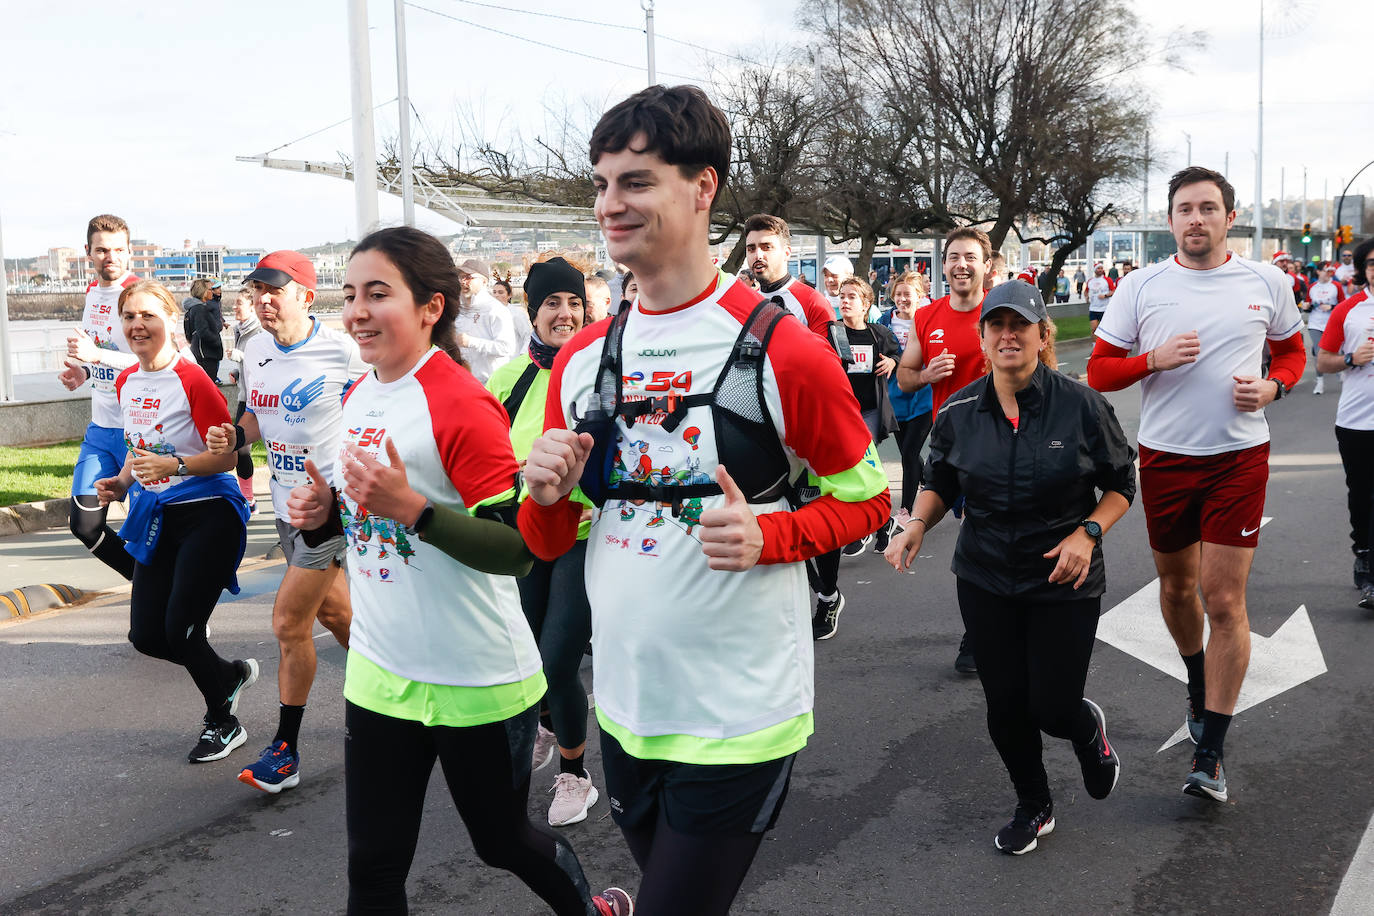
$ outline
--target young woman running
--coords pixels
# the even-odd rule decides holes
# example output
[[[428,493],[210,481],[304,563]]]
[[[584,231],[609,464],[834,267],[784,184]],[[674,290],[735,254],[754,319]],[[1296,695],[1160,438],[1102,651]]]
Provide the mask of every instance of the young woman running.
[[[207,706],[202,731],[188,758],[193,763],[222,759],[247,740],[235,714],[241,691],[256,681],[259,668],[255,659],[226,661],[207,642],[205,626],[224,587],[237,594],[236,571],[246,544],[247,505],[229,471],[234,465],[234,455],[213,455],[206,450],[205,431],[229,420],[225,399],[200,366],[178,354],[172,337],[180,315],[174,298],[160,283],[144,280],[127,287],[118,298],[123,333],[139,363],[121,372],[115,383],[129,455],[118,475],[95,482],[101,505],[134,496],[120,535],[136,562],[132,579],[130,641],[141,653],[185,666]]]
[[[584,765],[588,714],[587,694],[577,671],[592,630],[584,573],[589,518],[581,523],[575,547],[554,561],[535,560],[531,573],[518,581],[522,606],[539,647],[548,687],[532,763],[537,770],[551,761],[556,745],[560,764],[547,817],[551,826],[565,826],[583,821],[599,796]],[[531,265],[525,284],[533,330],[527,352],[496,370],[486,387],[501,401],[511,421],[510,439],[517,458],[523,461],[544,426],[546,400],[553,361],[558,352],[583,326],[586,290],[583,272],[561,256]],[[590,510],[593,504],[578,492],[575,496]]]
[[[453,799],[482,861],[515,873],[559,915],[622,916],[633,911],[628,896],[615,888],[593,898],[568,842],[530,823],[526,811],[537,708],[546,686],[537,646],[521,613],[513,576],[528,572],[531,560],[514,525],[516,467],[504,413],[496,400],[459,364],[453,320],[459,306],[460,277],[443,243],[416,229],[400,227],[372,232],[351,254],[344,287],[344,325],[373,369],[350,390],[343,410],[344,442],[334,476],[338,501],[310,462],[311,484],[291,492],[291,523],[311,536],[346,535],[353,617],[345,680],[346,718],[345,772],[349,863],[349,913],[406,912],[405,881],[416,846],[427,783],[437,758]]]

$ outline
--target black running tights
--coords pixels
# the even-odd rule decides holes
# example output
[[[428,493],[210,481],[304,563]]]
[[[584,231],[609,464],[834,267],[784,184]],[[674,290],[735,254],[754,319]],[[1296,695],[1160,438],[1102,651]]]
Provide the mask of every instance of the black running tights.
[[[999,596],[958,578],[957,594],[965,626],[973,639],[974,655],[987,703],[987,722],[991,739],[1002,758],[1020,800],[1041,802],[1050,799],[1047,776],[1042,761],[1041,732],[1083,744],[1092,739],[1096,724],[1082,700],[1100,609],[1100,597],[1050,602],[1030,602]]]
[[[811,590],[819,596],[830,595],[838,592],[838,577],[841,558],[841,550],[837,549],[831,552],[813,557],[806,562],[808,580]]]
[[[1368,550],[1374,543],[1374,474],[1370,474],[1374,466],[1374,431],[1344,428],[1337,426],[1335,431],[1339,452],[1344,466],[1351,531],[1352,549],[1356,551]]]
[[[531,823],[526,814],[532,750],[537,723],[537,705],[503,722],[467,727],[432,726],[379,714],[346,701],[345,761],[346,817],[348,838],[349,914],[403,914],[408,912],[405,882],[415,852],[427,786],[436,758],[440,763],[452,797],[478,856],[488,865],[513,872],[560,916],[587,916],[594,913],[583,871],[570,844],[552,831]]]
[[[902,486],[901,507],[909,512],[913,509],[916,496],[923,478],[923,463],[921,457],[921,451],[931,431],[933,422],[933,413],[929,412],[922,415],[898,423],[897,437],[902,467]]]
[[[217,655],[206,639],[205,626],[235,568],[243,525],[237,513],[226,499],[215,498],[165,506],[161,533],[151,564],[135,563],[132,584],[129,640],[140,653],[184,666],[205,699],[208,719],[222,723],[230,717],[227,697],[234,688],[237,676],[233,664]]]
[[[733,835],[689,835],[675,831],[668,824],[661,808],[655,823],[637,828],[620,828],[643,876],[636,900],[636,911],[655,916],[726,916],[745,878],[764,836],[762,832]]]
[[[253,475],[253,464],[251,452],[251,444],[246,444],[241,448],[237,450],[236,467],[236,476],[242,480],[250,479]],[[235,413],[234,424],[238,424],[246,411],[246,401],[240,401]]]
[[[585,563],[586,541],[578,540],[570,551],[551,562],[536,559],[530,574],[517,580],[524,613],[538,644],[548,687],[545,699],[558,743],[562,748],[575,749],[587,742],[588,695],[579,676],[579,668],[591,630],[591,614],[585,587]]]

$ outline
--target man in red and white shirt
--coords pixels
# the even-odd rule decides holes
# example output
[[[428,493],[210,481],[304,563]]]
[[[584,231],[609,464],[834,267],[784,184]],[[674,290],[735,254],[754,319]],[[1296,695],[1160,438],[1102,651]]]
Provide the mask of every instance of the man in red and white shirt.
[[[1300,318],[1289,277],[1273,266],[1242,260],[1226,249],[1226,236],[1235,219],[1234,189],[1219,172],[1190,166],[1174,175],[1169,184],[1169,225],[1178,245],[1176,256],[1132,273],[1122,281],[1097,332],[1098,340],[1088,366],[1088,383],[1099,390],[1118,390],[1142,381],[1142,406],[1139,436],[1141,495],[1160,585],[1160,607],[1188,671],[1189,732],[1198,746],[1184,792],[1225,802],[1227,790],[1221,763],[1224,739],[1249,662],[1250,644],[1245,588],[1260,530],[1268,472],[1269,430],[1262,410],[1300,379],[1306,358]],[[1273,356],[1270,376],[1261,378],[1261,353],[1267,339]],[[1204,655],[1204,611],[1212,629]]]
[[[726,915],[760,845],[779,813],[796,755],[813,729],[813,646],[804,561],[876,530],[890,513],[887,482],[844,372],[823,340],[784,315],[774,326],[748,397],[762,406],[790,480],[807,471],[820,478],[825,495],[792,512],[785,498],[756,495],[752,505],[737,484],[756,469],[721,463],[733,440],[719,441],[712,393],[759,298],[757,293],[713,267],[708,246],[711,207],[729,168],[731,145],[728,121],[698,88],[653,86],[616,105],[599,121],[591,140],[597,215],[611,258],[633,270],[640,292],[627,314],[585,329],[559,351],[549,384],[545,435],[534,442],[523,471],[530,495],[520,509],[520,529],[534,554],[550,560],[573,546],[583,507],[567,497],[579,480],[586,495],[610,491],[604,506],[593,512],[586,561],[603,766],[614,818],[644,873],[637,900],[641,911]],[[597,423],[598,435],[572,431],[577,419],[612,408],[601,397],[602,344],[613,327],[621,327],[614,415]],[[702,495],[686,499],[672,494],[680,486]],[[649,496],[616,498],[615,489]],[[585,474],[594,447],[599,458]]]
[[[748,219],[743,227],[746,243],[746,262],[758,283],[760,293],[786,308],[814,333],[828,340],[829,327],[834,318],[833,309],[826,297],[814,288],[796,281],[788,272],[788,261],[791,256],[790,229],[786,221],[779,217],[766,214],[756,214]]]
[[[1323,372],[1344,372],[1335,426],[1335,432],[1346,477],[1356,587],[1361,590],[1360,607],[1374,610],[1374,577],[1370,570],[1370,549],[1374,542],[1374,364],[1374,300],[1369,293],[1374,284],[1374,258],[1369,257],[1374,244],[1366,241],[1357,251],[1354,261],[1364,282],[1363,289],[1341,302],[1331,313],[1320,341],[1316,367]]]
[[[122,541],[106,523],[107,510],[96,497],[95,480],[117,475],[126,457],[120,408],[114,384],[121,371],[137,363],[126,342],[118,312],[118,299],[123,290],[139,279],[129,271],[130,237],[127,223],[118,216],[102,213],[88,222],[86,252],[96,276],[87,289],[81,324],[67,339],[67,356],[59,380],[69,390],[75,390],[89,378],[91,385],[91,420],[85,432],[74,471],[68,527],[92,554],[127,579],[132,579],[134,564]]]
[[[1272,263],[1277,267],[1289,278],[1295,301],[1299,306],[1308,301],[1308,284],[1305,278],[1295,269],[1292,257],[1289,252],[1281,250],[1276,252],[1272,259]]]

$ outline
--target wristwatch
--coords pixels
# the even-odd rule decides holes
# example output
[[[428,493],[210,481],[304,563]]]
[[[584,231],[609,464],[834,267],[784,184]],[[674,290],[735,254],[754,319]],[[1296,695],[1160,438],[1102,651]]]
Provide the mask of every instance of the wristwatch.
[[[181,456],[174,456],[177,461],[176,476],[190,476],[190,472]]]
[[[409,534],[420,535],[431,522],[435,512],[435,509],[432,502],[427,500],[424,507],[413,525],[404,525],[400,526]]]
[[[1344,354],[1343,360],[1346,368],[1353,368],[1355,364],[1354,361],[1353,352],[1348,352]]]
[[[1098,546],[1102,544],[1103,530],[1100,524],[1093,520],[1089,519],[1084,519],[1080,524],[1088,535],[1093,538]]]
[[[1287,390],[1283,382],[1276,377],[1270,376],[1266,380],[1275,383],[1277,391],[1274,400],[1278,400],[1283,398],[1287,392]]]

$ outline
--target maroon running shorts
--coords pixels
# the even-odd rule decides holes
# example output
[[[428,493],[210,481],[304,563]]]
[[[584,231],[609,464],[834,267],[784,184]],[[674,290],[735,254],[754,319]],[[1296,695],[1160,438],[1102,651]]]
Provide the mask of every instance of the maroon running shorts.
[[[1248,448],[1204,456],[1195,456],[1159,451],[1140,444],[1140,488],[1151,548],[1162,553],[1173,553],[1200,541],[1227,546],[1256,548],[1264,506],[1268,476],[1269,442]]]

